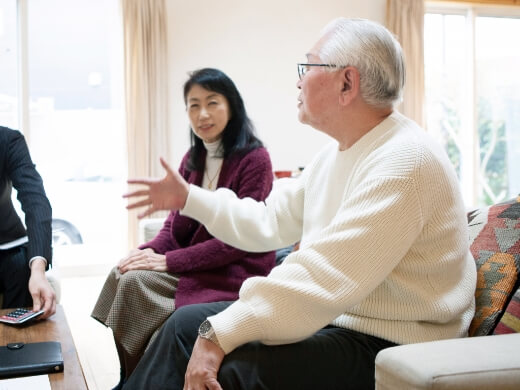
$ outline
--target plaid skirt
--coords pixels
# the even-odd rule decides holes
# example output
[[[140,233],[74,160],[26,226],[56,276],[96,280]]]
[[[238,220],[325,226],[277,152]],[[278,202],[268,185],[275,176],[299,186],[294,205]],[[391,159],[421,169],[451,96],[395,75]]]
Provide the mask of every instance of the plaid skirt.
[[[178,277],[166,272],[143,270],[129,271],[122,275],[115,266],[110,272],[102,289],[91,316],[113,330],[114,338],[125,350],[129,354],[133,356],[143,353],[147,346],[152,340],[164,322],[175,311],[175,294],[178,283]]]

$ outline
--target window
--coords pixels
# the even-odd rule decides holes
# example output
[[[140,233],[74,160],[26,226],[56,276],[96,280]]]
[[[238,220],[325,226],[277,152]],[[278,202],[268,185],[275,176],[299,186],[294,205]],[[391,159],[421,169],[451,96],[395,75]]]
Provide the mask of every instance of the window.
[[[3,125],[22,130],[26,136],[33,160],[43,179],[45,188],[53,209],[54,260],[57,265],[86,266],[102,263],[113,264],[127,248],[127,214],[122,196],[126,188],[126,142],[123,123],[123,49],[118,0],[0,0],[0,73],[9,77],[0,77],[0,120]],[[26,103],[21,97],[26,93]]]
[[[16,24],[11,22],[16,20],[16,1],[6,1],[2,0],[0,3],[0,74],[4,75],[0,80],[0,123],[4,126],[14,128],[18,128],[18,119],[17,115],[18,105],[18,98],[17,81],[19,76],[17,66],[17,59],[18,55],[17,44],[17,35]],[[8,75],[11,77],[4,77]]]
[[[445,147],[459,177],[467,208],[500,202],[520,193],[520,94],[520,78],[517,73],[520,68],[520,53],[517,49],[516,37],[520,35],[520,13],[518,7],[503,7],[498,9],[460,5],[456,7],[444,8],[427,7],[424,29],[425,35],[425,69],[427,128]]]

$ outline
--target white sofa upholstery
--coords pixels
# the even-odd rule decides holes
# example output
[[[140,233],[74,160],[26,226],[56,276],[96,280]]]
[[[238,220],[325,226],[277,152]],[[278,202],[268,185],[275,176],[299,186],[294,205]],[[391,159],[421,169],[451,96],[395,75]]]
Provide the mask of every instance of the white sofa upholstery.
[[[145,243],[149,241],[155,237],[164,224],[165,218],[150,218],[146,219],[143,219],[139,222],[138,235],[139,244]]]
[[[473,337],[405,345],[385,349],[378,354],[376,360],[376,390],[383,390],[520,390],[520,333],[513,334]]]

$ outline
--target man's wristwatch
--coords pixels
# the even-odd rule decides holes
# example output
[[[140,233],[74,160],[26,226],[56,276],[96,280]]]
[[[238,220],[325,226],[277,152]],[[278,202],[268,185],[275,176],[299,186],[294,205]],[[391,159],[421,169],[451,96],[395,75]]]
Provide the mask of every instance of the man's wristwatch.
[[[217,338],[214,330],[210,322],[206,319],[207,320],[203,321],[199,328],[198,333],[200,337],[210,341],[220,347],[220,345]]]

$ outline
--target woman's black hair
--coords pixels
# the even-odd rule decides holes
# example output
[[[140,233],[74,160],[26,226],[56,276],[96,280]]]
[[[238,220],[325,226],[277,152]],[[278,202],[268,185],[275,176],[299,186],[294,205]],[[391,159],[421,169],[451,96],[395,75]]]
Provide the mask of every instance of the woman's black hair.
[[[218,69],[210,68],[203,68],[190,73],[189,78],[184,85],[184,100],[187,104],[187,96],[189,92],[194,85],[198,85],[207,90],[219,93],[227,99],[230,111],[230,119],[222,133],[221,144],[221,157],[226,158],[234,154],[240,154],[263,146],[262,142],[255,136],[255,130],[253,125],[246,112],[242,97],[232,80],[224,73]],[[191,170],[200,171],[204,169],[205,161],[200,156],[205,149],[202,140],[195,135],[194,131],[190,128],[190,137],[191,149],[187,167]]]

